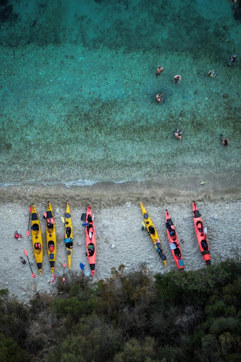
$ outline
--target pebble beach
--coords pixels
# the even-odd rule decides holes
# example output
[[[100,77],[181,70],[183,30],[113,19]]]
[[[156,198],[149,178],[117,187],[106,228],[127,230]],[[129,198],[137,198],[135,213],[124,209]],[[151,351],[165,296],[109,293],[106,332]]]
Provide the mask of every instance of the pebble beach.
[[[184,260],[185,270],[196,270],[206,267],[200,252],[196,238],[193,225],[191,204],[194,196],[202,215],[204,224],[207,228],[207,235],[210,246],[212,264],[232,258],[238,261],[240,257],[241,223],[240,211],[241,203],[241,194],[236,192],[227,192],[220,198],[219,193],[209,193],[204,190],[197,195],[193,192],[180,194],[172,190],[168,193],[164,190],[159,189],[155,186],[143,185],[142,193],[130,184],[127,191],[120,186],[112,185],[87,188],[72,187],[71,189],[61,186],[57,190],[53,187],[17,187],[2,189],[2,199],[0,209],[0,216],[2,221],[1,238],[1,247],[2,262],[0,266],[1,277],[0,288],[9,290],[10,296],[27,303],[37,293],[57,294],[56,281],[51,283],[52,277],[47,256],[45,232],[45,220],[41,217],[50,198],[54,208],[57,232],[57,258],[55,272],[56,278],[71,278],[71,273],[61,265],[67,261],[63,242],[64,236],[64,226],[61,219],[65,211],[65,202],[68,197],[73,217],[74,243],[72,266],[72,271],[78,274],[84,273],[89,279],[89,270],[88,261],[86,256],[84,228],[80,219],[89,201],[94,212],[97,237],[97,256],[96,271],[93,282],[110,277],[112,267],[117,268],[121,265],[125,265],[125,272],[138,268],[145,263],[149,271],[154,274],[177,270],[169,248],[165,227],[164,214],[166,207],[174,222],[181,245]],[[34,259],[31,238],[26,236],[28,221],[28,207],[31,203],[33,195],[40,218],[44,249],[43,275],[38,275],[37,267]],[[143,202],[149,213],[158,231],[167,260],[168,266],[164,266],[154,248],[147,232],[142,230],[142,217],[139,201]],[[33,280],[28,263],[24,264],[19,260],[21,256],[27,261],[24,253],[26,248],[35,276]],[[19,240],[14,240],[14,233],[16,229],[24,237]],[[83,272],[80,267],[80,263],[86,265]],[[15,202],[11,199],[15,194]]]

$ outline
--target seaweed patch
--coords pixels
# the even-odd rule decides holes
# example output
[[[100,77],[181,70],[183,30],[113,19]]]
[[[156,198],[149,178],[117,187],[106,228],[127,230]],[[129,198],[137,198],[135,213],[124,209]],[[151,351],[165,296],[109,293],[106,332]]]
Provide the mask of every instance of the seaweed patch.
[[[0,22],[5,23],[3,22],[7,22],[16,21],[18,17],[18,15],[14,12],[13,7],[11,4],[9,4],[8,0],[0,0]]]

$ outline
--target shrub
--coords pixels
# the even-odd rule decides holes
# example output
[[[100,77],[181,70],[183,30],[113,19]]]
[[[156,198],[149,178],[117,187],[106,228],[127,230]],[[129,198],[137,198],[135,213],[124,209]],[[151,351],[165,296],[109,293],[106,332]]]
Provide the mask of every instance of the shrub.
[[[3,362],[19,362],[30,361],[30,356],[27,352],[20,348],[16,342],[11,338],[4,336],[1,332],[0,334],[0,361]]]

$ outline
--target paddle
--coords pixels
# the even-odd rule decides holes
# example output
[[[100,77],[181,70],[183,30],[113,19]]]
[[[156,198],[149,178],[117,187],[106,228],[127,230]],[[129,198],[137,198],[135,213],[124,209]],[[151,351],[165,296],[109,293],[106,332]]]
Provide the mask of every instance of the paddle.
[[[29,227],[30,229],[30,224],[31,210],[31,206],[29,206],[29,216],[28,225],[28,229],[26,233],[26,234],[28,238],[30,234]]]
[[[27,258],[30,268],[32,274],[32,278],[35,278],[35,276],[32,269],[29,259],[27,250],[24,250],[24,252]]]

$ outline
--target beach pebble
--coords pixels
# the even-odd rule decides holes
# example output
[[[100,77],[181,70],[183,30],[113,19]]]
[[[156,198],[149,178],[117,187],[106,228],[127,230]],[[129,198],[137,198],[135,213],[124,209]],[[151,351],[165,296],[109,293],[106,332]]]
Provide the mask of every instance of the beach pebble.
[[[82,244],[79,240],[77,243],[78,246],[81,246]]]
[[[59,209],[58,206],[55,210],[56,213],[59,213]]]
[[[111,244],[110,248],[111,247],[113,250],[115,248],[115,244]]]
[[[200,184],[201,185],[205,185],[207,183],[205,181],[201,181]]]

